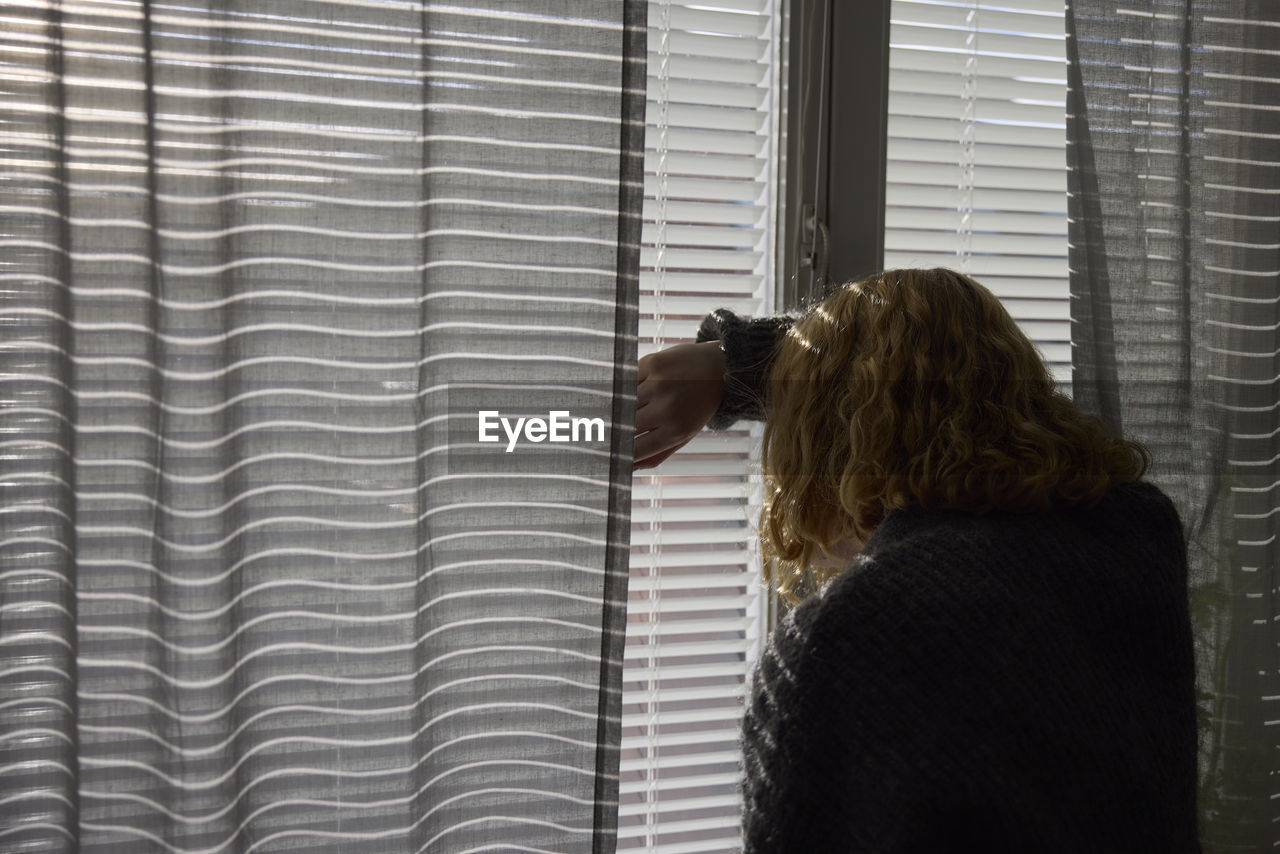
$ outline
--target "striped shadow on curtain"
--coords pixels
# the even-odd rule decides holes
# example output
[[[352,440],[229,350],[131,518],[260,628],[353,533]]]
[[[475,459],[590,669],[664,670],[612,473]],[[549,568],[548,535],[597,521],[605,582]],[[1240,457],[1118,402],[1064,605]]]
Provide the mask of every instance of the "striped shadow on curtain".
[[[494,6],[322,0],[27,3],[6,3],[0,37],[5,50],[0,325],[0,849],[5,851],[218,852],[612,851],[615,838],[643,148],[644,3],[511,0]],[[498,418],[545,418],[554,409],[601,423],[573,443],[524,434],[511,450]],[[480,411],[494,411],[496,442],[480,442]]]
[[[1280,847],[1280,671],[1277,667],[1277,627],[1280,623],[1280,396],[1280,240],[1280,5],[1246,0],[1179,1],[1148,8],[1106,0],[1069,0],[1067,7],[1069,176],[1071,223],[1071,279],[1076,399],[1151,449],[1157,463],[1150,475],[1178,506],[1187,539],[1191,613],[1195,629],[1200,737],[1199,830],[1204,854],[1273,851]]]

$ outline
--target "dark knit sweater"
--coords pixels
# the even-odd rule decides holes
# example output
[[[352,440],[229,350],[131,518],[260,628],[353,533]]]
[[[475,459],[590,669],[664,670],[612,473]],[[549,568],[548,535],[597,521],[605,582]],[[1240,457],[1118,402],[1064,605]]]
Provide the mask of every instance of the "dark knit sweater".
[[[1139,482],[1116,486],[1098,506],[1022,514],[927,511],[917,504],[888,513],[851,567],[798,606],[778,625],[754,671],[742,731],[745,852],[1017,852],[1023,854],[1085,854],[1093,852],[1198,852],[1196,817],[1197,743],[1192,636],[1188,609],[1186,547],[1177,508],[1154,484]],[[723,310],[707,318],[698,337],[724,340],[729,371],[742,383],[729,388],[715,423],[723,427],[742,417],[762,417],[759,400],[741,389],[762,374],[775,338],[790,319],[742,320]]]

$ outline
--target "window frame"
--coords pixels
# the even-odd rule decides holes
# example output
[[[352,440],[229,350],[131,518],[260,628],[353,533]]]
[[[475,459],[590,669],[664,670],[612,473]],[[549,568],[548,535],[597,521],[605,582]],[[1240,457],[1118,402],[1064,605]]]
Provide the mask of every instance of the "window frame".
[[[857,4],[827,0],[783,0],[783,145],[779,177],[779,263],[777,304],[784,309],[796,308],[839,283],[877,272],[883,268],[885,187],[888,102],[890,0],[861,0]]]
[[[829,293],[835,285],[883,270],[884,254],[889,77],[889,29],[891,0],[860,0],[856,4],[834,0],[781,0],[782,53],[777,190],[776,283],[775,304],[783,311],[795,310]],[[791,608],[769,589],[765,635],[770,634]]]

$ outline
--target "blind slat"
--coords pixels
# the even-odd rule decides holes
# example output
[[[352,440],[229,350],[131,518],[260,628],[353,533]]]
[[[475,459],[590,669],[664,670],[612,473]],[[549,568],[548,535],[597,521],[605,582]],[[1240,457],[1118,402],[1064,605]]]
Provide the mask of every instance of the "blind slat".
[[[668,65],[668,72],[670,77],[677,80],[708,81],[758,86],[769,86],[769,66],[767,62],[743,62],[739,60],[724,59],[701,56],[671,56]]]
[[[701,269],[737,269],[743,272],[749,272],[759,264],[761,257],[760,252],[746,252],[730,249],[688,249],[676,247],[665,249],[664,262],[666,268]],[[641,265],[651,269],[655,267],[658,254],[657,249],[642,246],[640,260]]]
[[[716,730],[701,729],[696,731],[681,733],[674,733],[668,736],[664,736],[663,745],[669,747],[695,745],[702,745],[711,746],[719,743],[736,741],[740,733],[740,727],[736,726],[726,727]]]
[[[1020,37],[1062,41],[1064,34],[1061,8],[1054,9],[1048,4],[1027,4],[1022,8],[1014,8],[1011,3],[995,7],[964,2],[948,3],[895,0],[891,14],[892,21],[915,26],[937,26],[966,30],[966,16],[972,11],[976,11],[976,21],[980,39],[994,33],[1008,34],[1017,33]]]
[[[968,32],[962,28],[946,28],[917,25],[895,20],[890,25],[890,48],[971,53],[972,49],[967,42]],[[988,32],[979,34],[977,52],[980,60],[988,55],[1005,56],[1028,60],[1059,55],[1064,51],[1064,39],[1045,39],[1029,38],[1022,36]],[[1044,63],[1049,67],[1055,60],[1045,58]]]
[[[711,809],[728,806],[736,806],[740,803],[734,794],[674,799],[665,799],[655,804],[657,812],[673,812]],[[619,808],[619,818],[645,815],[651,805],[622,803]],[[671,720],[683,722],[685,718],[693,717],[695,713],[671,714]],[[686,851],[702,850],[697,847],[685,848]],[[619,832],[621,838],[623,830],[620,826]],[[717,846],[714,850],[719,850],[724,846]]]
[[[733,785],[737,780],[736,772],[728,773],[670,776],[661,777],[657,782],[657,788],[662,791],[676,789],[696,789],[709,786],[720,785]],[[631,794],[645,791],[650,784],[645,781],[633,783],[621,783],[620,788],[620,795]]]
[[[1023,78],[1041,81],[1054,81],[1065,87],[1066,79],[1066,62],[1054,57],[1022,58],[995,56],[984,56],[974,70],[980,86],[985,80],[992,79],[998,81]],[[935,73],[941,75],[955,75],[965,73],[967,66],[967,56],[962,53],[943,53],[904,46],[890,53],[891,86],[895,83],[892,78],[900,71],[919,71]]]
[[[665,291],[670,292],[715,294],[717,293],[734,294],[746,297],[758,293],[763,280],[761,276],[733,271],[718,271],[711,273],[697,273],[665,272]],[[640,276],[640,288],[652,295],[657,275],[651,271],[642,270]]]
[[[1058,258],[1021,257],[997,255],[974,255],[969,259],[970,273],[981,281],[990,276],[1003,275],[1055,277],[1065,282],[1067,274],[1067,262],[1065,257]],[[886,265],[921,267],[956,266],[959,262],[959,250],[950,253],[918,251],[908,253],[886,251]]]
[[[720,226],[743,225],[753,226],[761,223],[761,213],[752,206],[712,202],[678,201],[668,200],[665,205],[667,223],[686,223],[711,224]],[[657,218],[659,205],[656,199],[645,199],[643,217],[651,220]]]
[[[762,133],[749,134],[738,131],[729,131],[713,128],[695,128],[669,127],[666,134],[666,144],[668,152],[700,152],[721,155],[742,155],[754,157],[765,157],[769,137]],[[656,128],[648,134],[646,151],[656,153],[662,139]]]
[[[677,642],[663,643],[656,646],[643,643],[628,642],[624,651],[626,660],[645,660],[657,654],[664,660],[669,661],[685,657],[704,657],[708,655],[745,654],[752,643],[744,638],[728,641],[717,641],[712,646],[704,642]],[[718,716],[713,716],[708,720],[719,720]],[[629,717],[624,711],[624,723]],[[624,670],[624,682],[627,677]]]
[[[713,32],[717,33],[730,32],[740,36],[748,36],[758,38],[763,35],[768,22],[763,15],[743,15],[709,9],[713,4],[699,5],[693,8],[682,4],[671,3],[670,8],[669,25],[672,29],[693,32]],[[655,2],[648,5],[648,22],[651,30],[661,27],[663,15],[661,3]]]
[[[659,756],[656,760],[647,757],[636,760],[623,760],[621,764],[623,771],[632,771],[642,769],[650,762],[654,762],[661,768],[685,768],[693,766],[734,763],[738,761],[738,751],[718,751],[714,752]]]
[[[656,157],[646,164],[647,175],[657,175],[661,167],[669,176],[684,175],[700,177],[719,177],[743,179],[753,181],[761,177],[760,172],[763,164],[755,157],[731,156],[721,153],[669,152],[662,163]]]
[[[669,86],[668,103],[678,100],[683,104],[707,105],[754,110],[758,110],[769,96],[768,90],[757,86],[745,86],[707,81],[680,81],[680,86]],[[660,82],[651,72],[649,85],[651,90]],[[651,108],[657,105],[659,101],[651,97],[648,104]]]
[[[679,570],[695,567],[718,566],[732,566],[746,564],[750,559],[750,555],[745,549],[735,548],[723,548],[688,550],[679,550],[665,548],[656,556],[646,551],[633,552],[631,558],[632,568],[648,568],[656,561],[664,568]],[[631,583],[640,583],[640,578],[634,578]]]
[[[1067,236],[1067,223],[1065,215],[1047,214],[1036,216],[999,212],[984,212],[982,224],[986,230],[1009,234],[1028,234],[1051,235],[1062,238]],[[951,232],[955,227],[955,210],[919,208],[905,206],[886,212],[886,229],[932,229]]]
[[[1055,101],[1065,95],[1059,81],[1029,79],[1019,76],[996,76],[988,74],[977,77],[976,88],[980,95],[979,105],[985,101],[1027,99],[1035,101]],[[891,76],[890,91],[896,95],[945,93],[952,88],[958,72],[963,75],[965,69],[962,62],[958,70],[932,68],[921,70],[896,69]]]
[[[1066,214],[1067,202],[1065,192],[1021,190],[1011,190],[993,187],[978,187],[973,190],[972,202],[975,211],[1017,212]],[[961,203],[961,192],[954,184],[944,185],[932,185],[897,182],[889,182],[892,186],[885,191],[895,206],[927,207],[956,210]]]
[[[670,34],[670,47],[672,55],[698,56],[739,61],[749,63],[759,63],[767,60],[768,48],[763,39],[745,38],[726,38],[719,35],[674,31]],[[650,33],[650,44],[651,64],[658,60],[654,57],[655,43],[658,35],[651,26]]]
[[[649,577],[639,577],[631,580],[630,591],[646,592],[657,587],[663,590],[706,589],[732,587],[743,587],[751,581],[743,573],[717,573],[715,574],[669,575],[656,579]]]
[[[1061,254],[1064,239],[1060,236],[1046,236],[1004,233],[985,233],[973,234],[967,249],[975,255],[993,254],[1023,256],[1056,256]],[[940,238],[954,237],[954,232],[942,234],[932,231],[898,228],[886,236],[886,251],[900,252],[929,252],[938,249]]]
[[[638,505],[633,508],[633,521],[638,524],[647,524],[658,518],[666,523],[715,522],[738,522],[746,520],[746,516],[741,507],[721,505],[672,506],[664,504],[660,507]]]
[[[973,128],[975,143],[994,142],[1009,145],[1034,146],[1052,149],[1059,151],[1063,150],[1063,133],[1061,128],[1055,127],[1043,128],[1025,124],[1016,126],[977,122]],[[890,139],[899,138],[934,139],[958,143],[962,134],[961,113],[948,117],[921,117],[890,113],[888,120],[888,135]]]
[[[695,679],[704,677],[723,678],[727,675],[732,675],[732,671],[729,666],[724,663],[709,664],[671,665],[655,668],[635,667],[627,671],[627,682],[635,683],[651,679],[670,680]]]
[[[665,545],[684,545],[714,543],[738,543],[744,541],[749,533],[745,525],[740,528],[704,528],[688,530],[680,529],[664,529],[659,536],[643,528],[634,529],[632,536],[632,547],[647,547],[652,544]],[[682,476],[705,476],[710,474],[733,475],[743,468],[743,462],[727,461],[691,461],[687,463],[688,475],[682,472]]]
[[[744,688],[740,683],[732,685],[706,685],[694,688],[684,688],[660,687],[663,703],[702,702],[720,700],[736,701],[743,696]],[[644,704],[651,693],[647,687],[633,691],[623,691],[623,705]]]
[[[744,483],[711,483],[689,482],[663,483],[661,490],[664,500],[693,498],[704,499],[742,498],[746,497],[748,486]],[[656,490],[652,485],[645,483],[638,483],[633,486],[632,495],[634,501],[650,501],[656,496]]]
[[[675,126],[753,134],[761,131],[763,120],[759,110],[744,108],[710,105],[694,102],[684,102],[678,99],[678,92],[672,95],[668,101],[667,120],[670,125]],[[647,104],[645,124],[650,128],[658,128],[660,116],[657,102],[650,100]]]
[[[763,182],[739,179],[718,179],[684,176],[677,176],[682,179],[677,182],[668,181],[667,198],[704,202],[755,202],[767,188]],[[646,197],[657,198],[660,190],[656,164],[652,164],[651,169],[644,179],[644,192]]]
[[[1041,127],[1065,127],[1065,95],[1062,104],[1047,106],[1038,104],[1014,103],[1004,99],[979,96],[974,100],[974,122],[1000,122],[1008,124]],[[960,119],[964,108],[961,100],[955,96],[909,92],[895,92],[891,90],[890,96],[895,102],[895,115],[951,119],[956,120]]]
[[[712,247],[733,247],[751,251],[757,246],[763,236],[760,229],[733,227],[668,225],[662,233],[668,246],[674,245]],[[655,239],[658,232],[654,231]]]
[[[688,596],[684,595],[667,597],[660,596],[654,602],[659,613],[717,612],[719,611],[745,609],[749,603],[749,597],[745,595],[720,594],[712,596]],[[649,600],[636,600],[637,606],[643,608]]]

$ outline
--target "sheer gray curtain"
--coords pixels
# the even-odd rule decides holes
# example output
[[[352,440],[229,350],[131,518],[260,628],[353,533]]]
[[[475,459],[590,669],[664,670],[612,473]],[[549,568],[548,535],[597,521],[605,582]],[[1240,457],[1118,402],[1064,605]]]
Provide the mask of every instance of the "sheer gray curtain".
[[[5,7],[0,215],[0,851],[345,852],[612,851],[615,832],[644,118],[644,3],[526,0],[448,5],[360,0],[101,2],[10,4]],[[521,432],[513,448],[498,418],[547,418],[555,410],[584,428]],[[481,442],[481,411],[496,425]]]
[[[1070,251],[1075,395],[1153,451],[1156,464],[1148,476],[1176,500],[1188,540],[1192,610],[1197,633],[1201,730],[1201,835],[1206,852],[1270,851],[1280,844],[1280,666],[1276,627],[1280,617],[1280,543],[1280,395],[1280,57],[1280,7],[1273,3],[1223,0],[1126,5],[1096,0],[1068,0]]]

